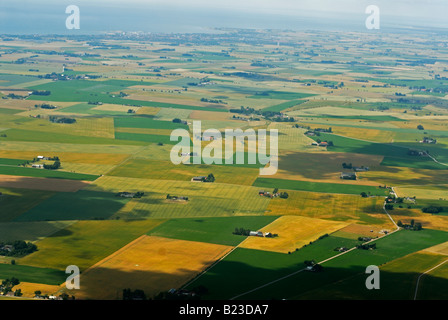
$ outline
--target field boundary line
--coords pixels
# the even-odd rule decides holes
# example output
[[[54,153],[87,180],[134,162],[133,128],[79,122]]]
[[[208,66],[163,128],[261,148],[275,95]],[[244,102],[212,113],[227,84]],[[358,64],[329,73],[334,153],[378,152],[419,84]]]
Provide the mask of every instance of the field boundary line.
[[[417,296],[419,287],[419,284],[421,277],[425,275],[439,267],[447,262],[448,262],[448,259],[446,259],[446,260],[432,268],[428,270],[421,274],[420,275],[417,280],[415,292],[414,296],[414,300],[417,300]]]
[[[141,235],[141,236],[136,239],[135,239],[121,248],[115,251],[106,257],[96,263],[88,268],[80,274],[84,275],[86,274],[93,269],[108,261],[114,257],[120,254],[124,251],[135,245],[143,240],[146,236],[147,235]]]

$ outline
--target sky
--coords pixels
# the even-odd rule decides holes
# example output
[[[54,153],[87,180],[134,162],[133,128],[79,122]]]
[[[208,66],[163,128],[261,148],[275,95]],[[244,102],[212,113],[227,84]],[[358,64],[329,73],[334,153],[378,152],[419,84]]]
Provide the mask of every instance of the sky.
[[[318,29],[351,30],[355,31],[365,29],[365,21],[368,15],[364,12],[368,5],[376,5],[380,9],[381,29],[396,27],[429,27],[448,28],[448,0],[129,0],[125,1],[114,0],[0,0],[0,33],[39,33],[62,34],[66,33],[83,34],[122,30],[127,31],[162,32],[202,32],[214,27],[268,29],[283,29],[304,30]],[[66,15],[65,8],[69,5],[77,5],[80,10],[80,30],[67,30],[65,26]]]

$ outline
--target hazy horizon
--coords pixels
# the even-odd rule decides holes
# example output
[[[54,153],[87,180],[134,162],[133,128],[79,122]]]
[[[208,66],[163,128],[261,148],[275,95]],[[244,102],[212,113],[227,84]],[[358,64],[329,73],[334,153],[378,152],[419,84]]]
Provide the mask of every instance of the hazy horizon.
[[[183,33],[208,32],[210,28],[286,29],[305,30],[365,31],[366,7],[371,4],[377,5],[381,12],[381,30],[386,31],[397,28],[437,28],[448,29],[448,21],[444,16],[448,8],[446,1],[435,0],[431,1],[425,0],[412,1],[400,0],[389,3],[385,0],[367,1],[341,0],[336,2],[329,0],[304,0],[300,1],[288,0],[271,1],[265,0],[247,0],[243,2],[234,0],[220,1],[195,0],[186,2],[179,0],[162,1],[158,0],[142,1],[144,0],[119,1],[109,0],[85,1],[53,1],[43,0],[38,3],[28,0],[0,4],[0,33],[5,34],[93,34],[114,31],[129,31]],[[81,17],[81,28],[77,30],[66,30],[65,23],[67,16],[64,9],[71,4],[80,7]]]

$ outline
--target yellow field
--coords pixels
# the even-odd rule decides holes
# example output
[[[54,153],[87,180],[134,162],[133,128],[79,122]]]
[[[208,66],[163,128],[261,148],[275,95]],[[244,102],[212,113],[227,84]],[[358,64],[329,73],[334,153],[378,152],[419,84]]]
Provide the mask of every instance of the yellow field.
[[[414,209],[410,210],[406,210],[406,212],[412,212],[411,216],[407,214],[405,215],[400,215],[399,210],[393,210],[397,212],[392,212],[392,215],[395,221],[401,220],[404,223],[410,223],[411,219],[413,219],[417,222],[421,222],[423,227],[424,228],[448,231],[448,216],[436,215],[422,213],[419,209]]]
[[[149,236],[142,236],[113,254],[104,259],[87,270],[81,275],[82,282],[80,291],[73,291],[77,299],[94,299],[113,300],[122,298],[122,290],[126,288],[143,290],[148,297],[152,297],[160,292],[179,287],[191,279],[229,251],[233,247],[219,245]]]
[[[339,221],[343,221],[364,224],[373,224],[388,226],[391,222],[384,213],[383,215],[382,206],[384,201],[383,197],[365,198],[355,195],[331,194],[327,194],[299,191],[288,191],[289,197],[288,199],[275,198],[270,201],[265,214],[274,215],[297,215],[315,218],[326,219],[336,219]]]
[[[160,108],[154,107],[140,107],[136,113],[138,114],[149,115],[156,115],[160,110]]]
[[[93,110],[108,111],[126,112],[130,109],[136,112],[140,109],[139,107],[129,106],[113,104],[101,104],[103,105],[99,105],[93,108]]]
[[[61,179],[43,178],[37,178],[20,176],[4,175],[0,175],[0,187],[11,188],[18,188],[40,190],[54,191],[67,192],[75,192],[83,188],[88,186],[91,182],[82,181]]]
[[[411,197],[416,196],[417,199],[432,199],[436,200],[441,199],[448,199],[447,192],[448,185],[445,185],[445,190],[441,189],[428,189],[409,187],[401,187],[395,188],[395,189],[397,193],[400,197]]]
[[[425,251],[432,252],[430,253],[435,253],[439,254],[448,255],[448,242],[446,242],[441,244],[429,248],[424,250]]]
[[[23,294],[22,298],[32,298],[35,296],[34,292],[37,291],[41,291],[42,296],[43,295],[53,295],[57,293],[61,288],[60,286],[56,285],[50,285],[34,283],[22,282],[20,284],[14,287],[14,290],[19,289],[21,289],[22,294]]]
[[[240,244],[240,247],[252,249],[271,251],[286,253],[289,251],[293,251],[297,248],[300,248],[311,241],[317,240],[320,236],[334,232],[348,225],[348,223],[297,216],[282,216],[260,230],[263,232],[269,232],[278,234],[279,236],[274,238],[258,237],[250,236]]]
[[[337,126],[332,129],[333,133],[336,134],[341,135],[352,138],[357,138],[361,137],[365,140],[377,142],[388,143],[392,142],[397,132],[374,129],[357,128],[349,127],[343,127]]]
[[[421,186],[435,184],[445,184],[448,180],[448,170],[435,170],[421,169],[402,167],[382,167],[371,171],[359,173],[359,177],[368,179],[372,181],[377,181],[377,184],[383,184],[399,186],[408,186],[406,185]],[[424,197],[431,196],[430,192]]]

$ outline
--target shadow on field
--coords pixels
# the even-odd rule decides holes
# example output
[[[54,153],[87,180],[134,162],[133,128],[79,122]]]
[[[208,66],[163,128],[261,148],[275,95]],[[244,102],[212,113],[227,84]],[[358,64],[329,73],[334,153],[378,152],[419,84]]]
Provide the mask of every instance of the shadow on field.
[[[348,299],[357,300],[414,300],[417,279],[421,273],[399,271],[393,272],[380,271],[380,289],[367,290],[365,283],[370,274],[365,274],[366,266],[352,266],[345,268],[324,267],[322,272],[303,271],[285,279],[241,296],[235,300],[277,300],[281,299],[294,300],[344,300]],[[81,291],[73,290],[69,292],[78,299],[95,300],[121,300],[123,296],[123,289],[144,290],[147,299],[153,299],[160,292],[165,292],[172,288],[179,289],[190,277],[196,275],[189,270],[180,268],[175,273],[168,273],[136,270],[128,272],[121,270],[98,267],[81,276]],[[303,263],[294,268],[267,269],[238,262],[222,261],[219,265],[190,284],[187,289],[196,292],[200,286],[207,289],[208,293],[201,296],[201,300],[227,300],[238,296],[298,270],[302,269]],[[417,299],[428,300],[448,299],[448,279],[427,275],[423,275],[420,280]]]

